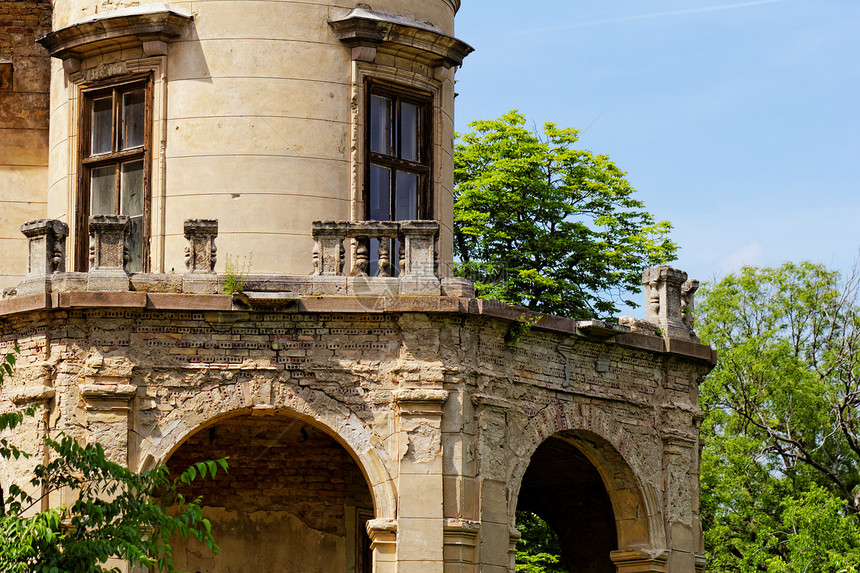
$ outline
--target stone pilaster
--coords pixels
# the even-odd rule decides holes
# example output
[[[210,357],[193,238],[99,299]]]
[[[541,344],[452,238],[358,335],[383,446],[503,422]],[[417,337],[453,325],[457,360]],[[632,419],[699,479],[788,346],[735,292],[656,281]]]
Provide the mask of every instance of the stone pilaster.
[[[404,388],[395,393],[399,425],[398,512],[398,532],[397,555],[398,563],[410,563],[409,569],[429,573],[442,573],[444,566],[443,547],[444,543],[443,478],[443,467],[441,433],[442,408],[449,392],[439,389],[415,388]]]
[[[667,571],[695,571],[697,556],[701,549],[701,529],[698,522],[698,498],[699,493],[698,454],[698,441],[696,436],[675,430],[667,429],[661,432],[663,444],[664,493],[666,497],[664,515],[669,550]]]
[[[124,377],[88,377],[80,389],[85,402],[87,425],[87,440],[91,443],[99,442],[104,448],[106,455],[110,460],[125,466],[129,463],[128,433],[130,426],[130,402],[136,392],[136,387],[129,383],[129,379]]]
[[[376,573],[395,573],[397,569],[397,521],[386,519],[372,519],[367,522],[367,531],[371,541],[371,548],[373,552],[373,571]]]
[[[24,279],[17,288],[18,295],[23,296],[50,292],[50,282],[52,274],[65,271],[65,260],[66,238],[68,234],[68,226],[61,221],[48,219],[40,219],[25,223],[21,227],[21,232],[28,238],[28,272]]]
[[[87,283],[87,291],[128,291],[130,284],[129,275],[125,268],[128,258],[128,250],[126,242],[129,230],[129,220],[127,216],[119,215],[95,215],[90,218],[89,226],[90,234],[89,261],[89,273]]]

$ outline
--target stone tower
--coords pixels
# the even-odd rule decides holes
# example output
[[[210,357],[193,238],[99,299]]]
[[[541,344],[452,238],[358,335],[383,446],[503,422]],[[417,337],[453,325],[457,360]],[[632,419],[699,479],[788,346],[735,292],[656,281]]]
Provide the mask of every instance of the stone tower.
[[[698,506],[698,383],[713,365],[714,355],[692,332],[692,281],[675,268],[645,272],[647,318],[614,324],[533,315],[524,309],[475,299],[470,282],[451,276],[454,72],[472,49],[453,35],[459,0],[377,0],[371,5],[335,0],[194,0],[166,4],[137,0],[54,0],[51,30],[21,50],[50,65],[50,97],[27,103],[7,88],[0,102],[21,101],[35,119],[19,128],[35,141],[32,178],[14,177],[12,163],[0,165],[1,188],[14,179],[18,217],[0,217],[0,239],[21,230],[20,255],[0,262],[8,287],[0,304],[0,352],[20,344],[19,365],[1,394],[3,409],[39,402],[45,417],[30,420],[15,439],[37,451],[41,435],[62,432],[103,444],[112,458],[137,470],[230,456],[230,472],[198,487],[222,553],[214,559],[189,542],[175,544],[179,568],[191,571],[450,572],[513,572],[517,509],[537,512],[558,531],[571,572],[694,572],[703,562]],[[22,481],[33,461],[0,466],[0,485]],[[23,146],[4,137],[0,157]],[[48,70],[32,75],[44,94]],[[26,69],[13,58],[0,71]],[[73,492],[46,501],[61,505]]]

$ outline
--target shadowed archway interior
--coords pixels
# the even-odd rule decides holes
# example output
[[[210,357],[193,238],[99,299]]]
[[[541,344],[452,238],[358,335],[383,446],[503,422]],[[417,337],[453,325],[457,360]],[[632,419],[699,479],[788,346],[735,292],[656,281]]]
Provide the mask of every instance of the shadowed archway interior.
[[[237,573],[265,571],[299,571],[363,573],[370,570],[369,544],[364,527],[366,520],[373,517],[371,492],[359,467],[343,446],[323,431],[301,420],[284,416],[265,417],[243,415],[223,419],[194,433],[176,450],[167,464],[173,476],[194,462],[228,457],[229,471],[204,480],[198,480],[181,492],[187,496],[203,496],[204,515],[211,520],[216,541],[222,553],[212,559],[194,540],[175,539],[173,543],[177,566],[182,570],[204,573]]]
[[[518,499],[517,511],[529,511],[539,516],[555,531],[559,538],[564,566],[572,573],[613,573],[617,570],[610,559],[610,552],[618,548],[615,520],[611,502],[601,477],[594,465],[575,446],[556,436],[547,439],[536,450],[525,473]]]

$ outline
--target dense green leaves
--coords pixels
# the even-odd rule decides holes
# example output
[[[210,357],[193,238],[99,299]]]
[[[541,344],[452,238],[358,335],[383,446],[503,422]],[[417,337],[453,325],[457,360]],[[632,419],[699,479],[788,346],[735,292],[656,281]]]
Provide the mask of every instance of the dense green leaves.
[[[571,148],[578,140],[578,131],[545,123],[542,135],[525,129],[525,118],[513,110],[496,120],[471,122],[469,133],[461,134],[455,150],[455,254],[460,261],[456,272],[473,279],[479,296],[529,307],[534,310],[579,318],[610,315],[617,312],[617,302],[637,306],[626,297],[641,290],[641,270],[673,260],[677,247],[668,238],[669,222],[655,222],[617,167],[605,156]]]
[[[700,399],[706,417],[701,430],[706,442],[702,462],[702,514],[710,571],[834,572],[860,570],[860,531],[858,519],[860,486],[860,451],[857,434],[860,399],[860,328],[855,277],[843,283],[838,274],[812,263],[786,264],[779,268],[747,268],[701,290],[697,309],[701,339],[717,347],[720,362],[701,387]]]
[[[139,474],[108,460],[100,444],[81,445],[75,439],[61,434],[55,439],[45,439],[50,460],[36,465],[30,483],[9,485],[0,514],[0,571],[7,573],[98,573],[120,570],[106,566],[108,558],[117,557],[157,572],[175,570],[169,541],[170,535],[193,536],[212,551],[219,551],[211,534],[211,525],[202,515],[199,499],[187,500],[177,492],[178,486],[228,469],[226,460],[220,460],[196,463],[178,477],[171,477],[164,466]],[[76,500],[69,505],[39,511],[42,500],[59,491],[76,492]],[[25,411],[0,414],[0,429],[15,427],[35,411],[31,408]],[[0,441],[0,457],[7,459],[26,456],[5,439]],[[12,371],[15,355],[7,355],[0,366],[0,384]]]
[[[546,522],[534,513],[527,511],[516,511],[517,528],[522,535],[517,545],[516,560],[516,573],[567,573],[568,569],[564,566],[559,538]]]

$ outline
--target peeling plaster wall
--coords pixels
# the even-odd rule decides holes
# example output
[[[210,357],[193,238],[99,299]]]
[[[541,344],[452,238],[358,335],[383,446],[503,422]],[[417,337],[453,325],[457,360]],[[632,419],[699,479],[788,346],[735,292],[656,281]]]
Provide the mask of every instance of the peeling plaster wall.
[[[121,439],[109,443],[111,455],[141,469],[166,461],[185,440],[205,439],[208,424],[221,431],[238,412],[248,427],[270,428],[285,416],[324,430],[357,461],[372,494],[378,572],[393,571],[391,563],[418,562],[425,571],[454,571],[453,565],[477,564],[481,571],[505,571],[510,565],[515,509],[523,477],[537,447],[556,434],[578,447],[599,472],[613,505],[622,559],[633,559],[643,547],[667,571],[693,572],[701,538],[698,514],[698,435],[697,382],[709,369],[707,362],[645,349],[647,345],[607,343],[536,328],[512,342],[505,342],[509,321],[457,314],[399,313],[395,314],[191,312],[120,309],[85,309],[24,314],[1,319],[3,351],[17,338],[24,348],[16,374],[3,395],[40,397],[39,388],[49,387],[54,397],[46,403],[51,432],[62,430],[86,439],[112,432]],[[255,528],[270,518],[247,497],[238,505],[220,504],[216,511]],[[307,538],[303,543],[321,543],[342,553],[335,540]],[[21,478],[23,469],[6,467],[2,479]],[[272,507],[306,521],[294,507]],[[342,539],[340,530],[313,529]],[[247,486],[269,496],[264,484]]]

